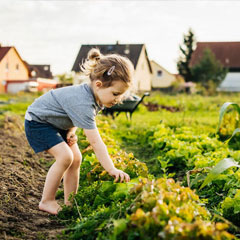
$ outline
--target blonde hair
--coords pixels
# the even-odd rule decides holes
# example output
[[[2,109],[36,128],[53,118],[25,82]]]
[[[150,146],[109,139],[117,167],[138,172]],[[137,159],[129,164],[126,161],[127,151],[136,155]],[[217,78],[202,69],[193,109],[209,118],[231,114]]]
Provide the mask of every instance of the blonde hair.
[[[105,55],[101,54],[100,50],[96,48],[92,48],[88,53],[87,59],[85,61],[80,67],[84,74],[90,78],[91,82],[98,80],[102,81],[103,85],[103,87],[107,87],[111,86],[114,81],[122,81],[126,83],[129,87],[131,85],[133,77],[133,72],[134,68],[132,62],[127,58],[123,56],[121,56],[117,54],[111,54]]]

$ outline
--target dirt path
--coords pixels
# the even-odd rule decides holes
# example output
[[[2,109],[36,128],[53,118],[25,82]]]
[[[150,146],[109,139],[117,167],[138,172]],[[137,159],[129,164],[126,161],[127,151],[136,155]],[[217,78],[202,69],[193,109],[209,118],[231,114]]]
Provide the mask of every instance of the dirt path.
[[[0,211],[0,239],[52,239],[57,239],[57,235],[61,233],[63,226],[58,222],[56,217],[53,217],[46,213],[38,210],[38,204],[40,199],[47,170],[43,161],[51,161],[52,159],[49,155],[45,154],[36,155],[28,145],[23,130],[23,122],[16,116],[14,117],[8,117],[5,119],[4,126],[0,128]]]

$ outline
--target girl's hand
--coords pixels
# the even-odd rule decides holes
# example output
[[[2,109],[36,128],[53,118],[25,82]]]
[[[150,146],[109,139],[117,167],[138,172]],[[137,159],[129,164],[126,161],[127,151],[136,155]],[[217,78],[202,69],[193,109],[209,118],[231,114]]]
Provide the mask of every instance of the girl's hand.
[[[118,169],[114,168],[113,170],[109,171],[109,175],[113,176],[115,179],[114,183],[115,182],[119,182],[118,181],[120,177],[120,182],[124,182],[122,181],[129,182],[130,180],[130,178],[128,174]]]
[[[75,133],[70,131],[67,133],[67,142],[69,146],[71,146],[76,143],[77,143],[78,138],[77,137]]]

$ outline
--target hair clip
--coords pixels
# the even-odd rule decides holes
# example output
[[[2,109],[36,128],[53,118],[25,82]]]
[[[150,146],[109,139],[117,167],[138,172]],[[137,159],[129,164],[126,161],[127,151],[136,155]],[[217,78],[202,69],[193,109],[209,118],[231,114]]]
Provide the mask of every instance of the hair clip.
[[[109,76],[112,74],[115,68],[114,64],[108,71],[107,74]]]

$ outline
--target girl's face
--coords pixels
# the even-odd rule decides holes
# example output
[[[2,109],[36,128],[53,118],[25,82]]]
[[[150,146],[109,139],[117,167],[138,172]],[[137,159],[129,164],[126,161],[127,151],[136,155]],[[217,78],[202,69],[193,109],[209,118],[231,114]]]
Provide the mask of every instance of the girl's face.
[[[99,104],[109,108],[118,103],[121,102],[122,99],[124,94],[128,88],[128,85],[122,81],[114,81],[110,87],[106,87],[106,88],[102,86],[102,82],[98,80],[95,83],[95,92],[96,100],[97,100]]]

